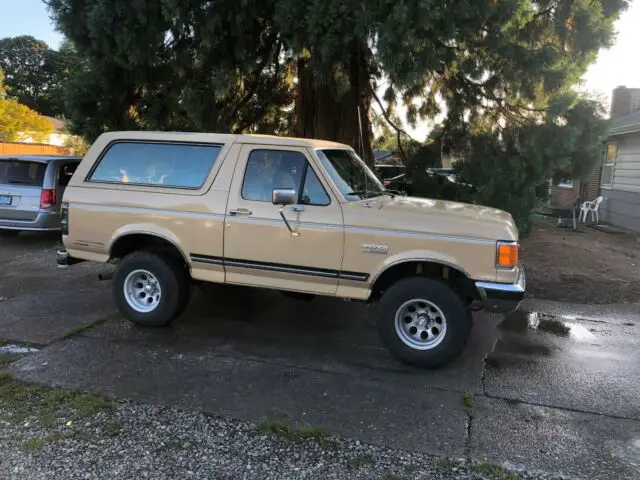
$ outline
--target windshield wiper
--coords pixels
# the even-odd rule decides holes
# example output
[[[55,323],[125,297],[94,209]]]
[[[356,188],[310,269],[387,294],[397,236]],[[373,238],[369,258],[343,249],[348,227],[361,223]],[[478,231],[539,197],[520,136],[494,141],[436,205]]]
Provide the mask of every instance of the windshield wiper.
[[[347,196],[360,196],[366,198],[370,198],[376,196],[378,196],[384,194],[384,192],[379,192],[367,190],[357,190],[346,193]]]
[[[31,185],[32,183],[32,182],[16,180],[10,180],[9,179],[8,184],[22,184]]]

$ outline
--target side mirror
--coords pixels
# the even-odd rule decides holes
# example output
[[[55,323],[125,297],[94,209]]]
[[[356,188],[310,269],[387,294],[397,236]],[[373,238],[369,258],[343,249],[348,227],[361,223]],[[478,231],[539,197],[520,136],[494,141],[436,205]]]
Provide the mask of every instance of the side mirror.
[[[279,205],[283,206],[290,205],[296,203],[297,197],[297,193],[295,189],[274,189],[272,192],[272,203],[275,205]]]
[[[295,189],[274,189],[272,192],[272,203],[281,207],[279,212],[281,217],[287,228],[292,236],[299,236],[299,233],[293,230],[283,211],[285,206],[295,204],[297,200],[297,193]]]

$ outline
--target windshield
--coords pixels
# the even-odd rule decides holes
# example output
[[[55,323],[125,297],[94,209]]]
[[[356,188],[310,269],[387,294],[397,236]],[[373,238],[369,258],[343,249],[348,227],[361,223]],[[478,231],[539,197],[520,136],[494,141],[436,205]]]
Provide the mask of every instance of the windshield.
[[[385,193],[385,189],[378,179],[358,156],[352,150],[334,149],[322,149],[317,151],[318,156],[322,164],[337,187],[345,198],[349,201],[355,201],[381,195]]]
[[[0,160],[0,184],[25,185],[42,187],[43,181],[47,165],[43,163],[14,160]]]

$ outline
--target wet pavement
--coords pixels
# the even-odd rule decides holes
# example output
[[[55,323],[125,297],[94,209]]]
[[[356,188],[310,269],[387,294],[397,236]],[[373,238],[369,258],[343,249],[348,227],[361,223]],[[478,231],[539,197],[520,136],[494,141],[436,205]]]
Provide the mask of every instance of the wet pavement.
[[[542,470],[582,478],[640,478],[640,305],[571,306],[556,302],[526,301],[522,310],[506,318],[481,313],[475,315],[471,340],[464,354],[443,370],[421,370],[400,364],[380,344],[373,324],[370,306],[320,297],[310,302],[291,300],[271,291],[209,285],[195,287],[188,312],[166,329],[142,329],[119,317],[110,298],[110,284],[95,279],[101,267],[84,263],[61,273],[53,265],[54,242],[27,237],[0,241],[0,307],[0,337],[19,343],[34,343],[45,347],[11,365],[17,378],[55,385],[71,386],[144,402],[197,409],[213,414],[255,421],[266,419],[321,426],[332,432],[373,443],[406,449],[485,461],[531,470]],[[465,393],[474,393],[473,409],[466,410],[463,403]]]

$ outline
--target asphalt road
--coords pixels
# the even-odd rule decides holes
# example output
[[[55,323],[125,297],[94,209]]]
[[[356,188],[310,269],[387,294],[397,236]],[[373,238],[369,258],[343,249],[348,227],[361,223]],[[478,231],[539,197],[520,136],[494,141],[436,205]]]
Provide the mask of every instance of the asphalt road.
[[[464,354],[445,369],[433,371],[415,369],[398,363],[379,343],[368,306],[324,298],[302,303],[265,290],[215,286],[193,287],[193,299],[187,312],[168,329],[141,329],[120,318],[110,298],[110,283],[96,280],[102,266],[82,264],[62,272],[54,266],[55,238],[26,234],[15,239],[0,239],[0,338],[36,346],[40,350],[11,365],[15,375],[24,380],[83,389],[148,403],[200,410],[215,415],[254,421],[269,419],[323,427],[334,433],[366,442],[403,449],[490,462],[518,469],[539,470],[580,478],[640,478],[640,305],[573,306],[555,302],[527,301],[520,312],[506,318],[477,313],[470,343]],[[469,410],[462,404],[465,394],[473,393],[473,407]],[[78,325],[97,324],[78,333]]]

